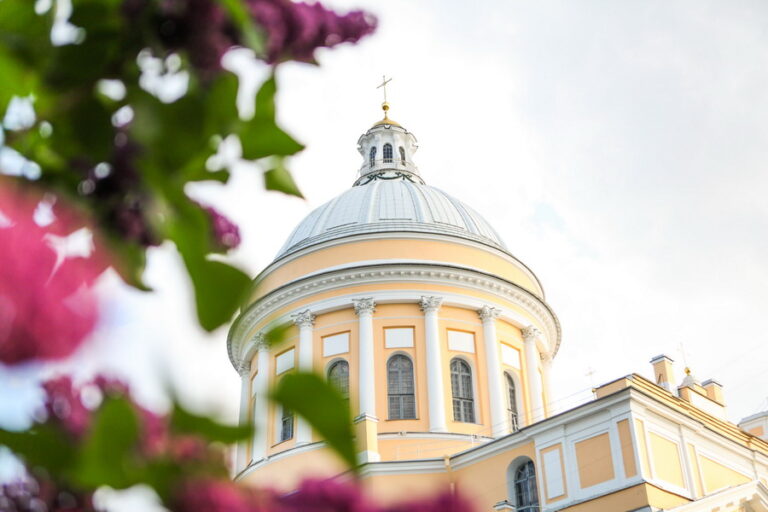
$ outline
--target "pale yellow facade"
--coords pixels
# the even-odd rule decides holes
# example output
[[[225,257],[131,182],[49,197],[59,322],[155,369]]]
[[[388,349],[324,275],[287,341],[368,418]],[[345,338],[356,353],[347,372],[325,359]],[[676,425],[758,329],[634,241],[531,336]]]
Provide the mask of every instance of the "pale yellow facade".
[[[451,489],[464,495],[481,511],[686,511],[733,510],[768,512],[768,443],[759,437],[765,428],[759,417],[749,433],[724,420],[725,396],[715,380],[699,384],[690,376],[678,389],[669,357],[653,359],[654,382],[632,374],[596,388],[594,401],[553,415],[548,376],[561,341],[560,325],[535,274],[509,252],[483,219],[461,203],[425,185],[411,159],[415,138],[401,127],[377,124],[360,139],[360,151],[366,159],[353,189],[315,211],[294,232],[276,260],[257,277],[250,301],[229,331],[228,352],[242,379],[241,421],[256,424],[257,435],[237,449],[236,479],[289,492],[306,477],[343,477],[346,468],[302,422],[266,400],[267,390],[293,370],[313,371],[328,376],[341,367],[353,415],[363,483],[376,499],[385,503]],[[403,144],[402,160],[377,160],[383,144]],[[282,343],[267,347],[262,338],[271,328],[288,325]],[[521,496],[520,478],[534,484],[533,496]]]

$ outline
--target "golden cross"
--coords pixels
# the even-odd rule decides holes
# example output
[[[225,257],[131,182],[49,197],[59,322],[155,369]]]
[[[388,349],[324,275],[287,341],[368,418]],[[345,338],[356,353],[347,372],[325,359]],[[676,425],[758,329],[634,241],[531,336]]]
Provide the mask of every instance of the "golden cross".
[[[382,77],[382,83],[376,87],[379,88],[383,88],[384,102],[385,103],[387,103],[386,86],[392,79],[392,78],[387,79],[385,74]]]

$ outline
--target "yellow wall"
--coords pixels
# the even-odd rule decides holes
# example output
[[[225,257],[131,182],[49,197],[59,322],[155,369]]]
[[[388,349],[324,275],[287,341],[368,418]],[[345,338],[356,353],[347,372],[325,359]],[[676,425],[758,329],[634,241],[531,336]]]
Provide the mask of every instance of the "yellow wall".
[[[648,497],[648,504],[656,509],[667,510],[690,502],[690,500],[679,495],[659,488],[650,484],[646,484],[646,490]]]
[[[507,486],[507,472],[511,463],[519,457],[526,457],[536,461],[534,442],[530,442],[510,449],[504,453],[479,461],[468,466],[453,470],[453,479],[458,490],[475,505],[477,511],[490,511],[495,503],[509,498]],[[541,487],[539,483],[539,492],[541,496]],[[536,480],[541,481],[540,475]]]
[[[449,475],[446,471],[439,473],[395,474],[370,476],[362,479],[363,486],[373,499],[378,503],[385,505],[435,496],[439,493],[448,491],[450,487]]]
[[[334,454],[330,450],[323,448],[318,448],[302,453],[297,456],[288,456],[284,458],[271,461],[263,467],[254,470],[243,477],[242,481],[246,484],[285,492],[296,488],[301,481],[308,478],[332,477],[347,470],[344,463]]]
[[[430,458],[441,458],[446,455],[451,455],[479,444],[478,442],[472,442],[469,440],[461,440],[429,438],[410,439],[406,438],[384,439],[379,438],[378,443],[379,451],[382,460],[408,460]]]
[[[676,443],[665,438],[651,431],[649,434],[650,447],[653,459],[654,477],[681,488],[685,487],[682,468],[679,451],[679,447]]]
[[[286,262],[268,273],[261,276],[251,300],[258,299],[276,288],[305,275],[335,266],[372,260],[420,260],[426,262],[444,262],[454,266],[462,266],[479,269],[515,283],[541,297],[543,292],[539,286],[520,265],[510,258],[506,258],[485,248],[475,248],[453,242],[414,239],[402,240],[379,240],[357,241],[313,251],[305,255]]]
[[[561,509],[561,511],[576,512],[613,512],[639,509],[647,505],[648,499],[646,485],[642,484],[599,497],[596,499]]]
[[[579,474],[580,486],[583,489],[613,479],[615,475],[612,458],[609,434],[604,433],[576,443],[575,448]]]
[[[699,466],[701,470],[705,493],[708,494],[726,487],[739,485],[747,482],[752,479],[727,467],[705,456],[701,455],[699,458]]]

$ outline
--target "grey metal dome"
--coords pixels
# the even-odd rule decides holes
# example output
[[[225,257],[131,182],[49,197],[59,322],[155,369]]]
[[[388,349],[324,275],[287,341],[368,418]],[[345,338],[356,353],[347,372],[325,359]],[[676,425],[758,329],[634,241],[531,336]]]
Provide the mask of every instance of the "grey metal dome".
[[[366,233],[403,232],[416,232],[454,236],[483,243],[506,251],[506,247],[499,236],[486,220],[471,208],[440,190],[412,180],[413,176],[400,172],[389,172],[380,174],[366,183],[354,187],[314,210],[298,225],[278,254],[277,258],[321,242]]]

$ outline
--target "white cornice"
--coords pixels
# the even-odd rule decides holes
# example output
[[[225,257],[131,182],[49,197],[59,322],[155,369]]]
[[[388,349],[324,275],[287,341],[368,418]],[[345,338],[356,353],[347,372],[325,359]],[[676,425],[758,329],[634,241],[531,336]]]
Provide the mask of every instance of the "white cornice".
[[[233,366],[238,367],[249,351],[247,335],[257,325],[274,312],[302,299],[324,292],[358,285],[396,282],[401,283],[438,284],[493,294],[506,301],[512,302],[528,312],[545,334],[547,345],[543,351],[553,358],[560,346],[561,332],[559,320],[547,304],[530,292],[513,283],[494,275],[456,266],[410,263],[363,266],[337,270],[295,280],[272,291],[249,306],[239,315],[230,329],[227,342],[228,353]],[[376,293],[374,299],[382,303],[381,296],[388,296],[390,301],[395,302],[398,295],[406,301],[417,301],[433,292],[414,286],[413,291],[419,293],[412,299],[406,291]],[[446,297],[446,305],[450,296],[456,297],[457,304],[477,309],[487,304],[469,295],[456,294],[440,294]],[[333,299],[323,307],[328,311],[352,306],[351,299],[360,297],[354,295]],[[503,319],[506,314],[513,323],[519,324],[525,320],[501,307]],[[316,303],[303,305],[315,314],[323,312]]]

